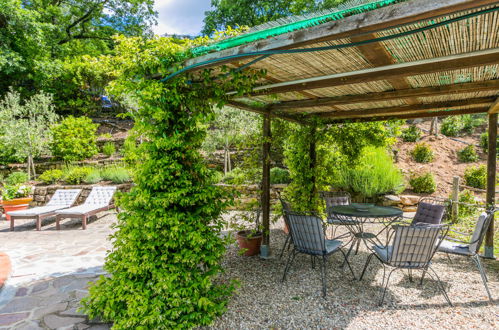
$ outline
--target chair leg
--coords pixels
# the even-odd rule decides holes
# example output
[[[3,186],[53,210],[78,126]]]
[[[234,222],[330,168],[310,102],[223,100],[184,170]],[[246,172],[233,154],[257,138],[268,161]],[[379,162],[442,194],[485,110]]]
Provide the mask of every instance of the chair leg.
[[[357,239],[357,244],[355,252],[354,256],[355,255],[359,254],[358,253],[361,241],[360,238],[358,241]]]
[[[346,264],[350,270],[352,274],[354,280],[356,280],[356,277],[350,264],[348,261],[347,257],[342,249],[340,247],[339,251],[343,254],[344,258],[344,260],[343,264],[345,264],[346,262]]]
[[[371,253],[368,257],[367,259],[364,267],[360,277],[359,280],[360,281],[362,280],[369,264],[371,261],[371,260],[374,255],[374,253]]]
[[[386,286],[385,283],[385,269],[384,271],[383,278],[383,282],[382,289],[383,291],[381,300],[379,304],[380,306],[383,305],[384,299],[386,294],[387,288],[389,284],[389,281],[393,272],[397,269],[395,268],[391,270],[386,279]]]
[[[284,282],[286,279],[287,272],[288,272],[292,263],[293,262],[296,255],[296,251],[294,250],[289,254],[287,262],[285,268],[283,276],[281,282]]]
[[[353,238],[351,242],[351,244],[349,249],[345,257],[345,260],[341,266],[342,269],[345,265],[352,250],[354,246],[357,242],[357,239],[355,238]]]
[[[410,269],[408,270],[409,282],[411,282],[412,284],[413,280],[412,273],[412,269]]]
[[[450,253],[446,253],[447,258],[450,264],[452,264],[452,260],[449,254]]]
[[[87,216],[85,215],[83,216],[82,217],[82,229],[85,230],[86,230],[87,224]]]
[[[14,217],[11,216],[10,219],[10,231],[14,231]]]
[[[433,268],[429,266],[428,268],[435,276],[435,277],[437,280],[439,287],[442,292],[444,296],[444,297],[448,303],[451,307],[453,306],[451,301],[447,294],[443,285],[438,275],[433,269]],[[429,273],[430,275],[431,277],[431,273]]]
[[[315,256],[313,255],[311,255],[311,263],[312,269],[315,269]]]
[[[62,217],[60,215],[56,215],[56,230],[60,230],[60,221]]]
[[[279,258],[280,259],[282,259],[283,254],[285,249],[289,242],[290,238],[289,233],[286,238],[285,242],[281,250],[281,252]]]
[[[420,278],[420,283],[419,283],[421,287],[423,285],[423,281],[427,271],[427,269],[424,269],[422,273],[421,280]]]
[[[36,221],[36,229],[37,231],[41,231],[41,220],[40,216],[37,216]]]
[[[327,275],[326,268],[326,256],[323,256],[322,259],[321,271],[322,283],[322,290],[323,298],[326,298],[327,288],[326,273]]]
[[[489,289],[487,284],[488,280],[485,270],[480,260],[480,258],[478,255],[474,255],[472,258],[475,262],[479,271],[485,288],[490,301],[492,301],[493,300]]]

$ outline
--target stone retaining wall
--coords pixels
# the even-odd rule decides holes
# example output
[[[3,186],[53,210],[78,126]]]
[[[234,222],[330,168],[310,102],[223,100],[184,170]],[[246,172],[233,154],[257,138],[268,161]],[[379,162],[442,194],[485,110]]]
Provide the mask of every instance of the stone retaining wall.
[[[33,197],[33,201],[29,204],[32,206],[41,206],[46,204],[50,199],[54,193],[58,189],[83,189],[77,200],[76,205],[79,205],[83,203],[93,187],[98,185],[51,185],[49,186],[39,186],[35,187]],[[132,184],[130,183],[116,185],[119,191],[125,192],[130,190]]]

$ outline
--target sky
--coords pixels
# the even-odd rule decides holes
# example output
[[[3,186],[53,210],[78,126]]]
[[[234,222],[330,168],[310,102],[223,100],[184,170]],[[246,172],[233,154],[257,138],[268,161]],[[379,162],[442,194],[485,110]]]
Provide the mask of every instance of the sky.
[[[210,9],[211,0],[155,0],[155,9],[159,14],[158,21],[158,25],[153,28],[154,32],[159,35],[167,34],[192,35],[198,35],[203,27],[204,12]]]

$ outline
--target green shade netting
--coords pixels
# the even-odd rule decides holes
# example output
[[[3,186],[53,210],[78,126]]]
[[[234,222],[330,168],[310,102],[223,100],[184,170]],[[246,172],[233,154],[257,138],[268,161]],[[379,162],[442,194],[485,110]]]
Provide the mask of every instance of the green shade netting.
[[[193,54],[198,56],[211,51],[218,51],[234,47],[255,41],[260,40],[298,30],[307,28],[325,23],[325,22],[337,20],[353,15],[369,11],[396,3],[408,0],[354,0],[346,3],[324,13],[324,12],[299,16],[277,21],[272,23],[268,23],[254,28],[247,33],[217,42],[210,45],[200,47],[193,49]]]

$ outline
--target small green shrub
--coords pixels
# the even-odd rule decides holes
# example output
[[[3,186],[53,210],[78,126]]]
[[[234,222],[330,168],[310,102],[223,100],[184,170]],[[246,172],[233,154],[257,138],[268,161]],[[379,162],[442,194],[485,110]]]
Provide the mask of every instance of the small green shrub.
[[[101,172],[99,169],[95,168],[93,168],[91,172],[90,171],[86,177],[85,176],[84,182],[88,184],[95,184],[102,181],[102,177]]]
[[[459,214],[461,217],[465,217],[473,215],[476,212],[477,208],[477,202],[473,193],[469,190],[466,190],[466,189],[459,193],[459,203],[463,203],[464,204],[459,204],[458,208],[459,210]]]
[[[441,128],[441,132],[442,134],[447,136],[454,137],[458,136],[461,131],[463,128],[463,124],[461,118],[458,116],[449,116],[442,121]]]
[[[416,142],[420,140],[421,136],[421,130],[414,125],[412,125],[407,128],[403,130],[401,136],[403,141],[406,142]]]
[[[270,170],[270,183],[273,184],[286,184],[290,183],[291,180],[289,172],[287,169],[277,168],[279,167],[275,167]]]
[[[480,145],[484,152],[488,152],[488,132],[484,132],[480,137]],[[497,154],[499,157],[499,138],[497,141]]]
[[[102,150],[102,152],[107,156],[109,157],[113,155],[116,151],[116,150],[115,146],[113,142],[107,142],[103,145]]]
[[[428,144],[424,143],[420,143],[415,146],[415,148],[411,151],[411,155],[413,159],[417,162],[422,163],[428,163],[432,161],[433,161],[434,157],[433,151],[432,151],[430,146]]]
[[[457,152],[457,155],[460,162],[466,163],[475,162],[479,160],[479,158],[476,152],[474,146],[470,145]]]
[[[404,189],[404,181],[402,173],[394,164],[392,158],[384,148],[367,147],[363,150],[358,162],[355,166],[343,166],[338,172],[334,185],[339,188],[367,197],[373,197],[388,193],[399,192]]]
[[[111,166],[103,169],[101,172],[102,179],[105,181],[111,181],[114,183],[118,184],[128,182],[132,179],[131,178],[129,172],[126,168],[122,167],[115,166]]]
[[[38,179],[46,184],[51,184],[56,183],[63,180],[64,176],[64,172],[62,170],[58,169],[51,169],[53,170],[48,170],[44,172],[40,175]]]
[[[222,172],[214,170],[213,173],[213,177],[212,175],[211,181],[214,185],[215,184],[222,182],[224,176]]]
[[[15,184],[17,185],[5,185],[0,189],[3,201],[9,201],[18,198],[28,197],[32,192],[32,187],[30,186],[19,184]]]
[[[429,194],[435,192],[437,187],[435,179],[433,174],[429,172],[428,172],[421,175],[413,174],[410,178],[409,183],[415,193],[427,193]]]
[[[28,174],[24,172],[14,172],[7,176],[6,180],[5,178],[5,183],[12,186],[24,184],[24,183],[28,182]]]
[[[70,167],[65,171],[64,180],[65,182],[69,184],[81,184],[85,179],[91,173],[93,169],[92,167]]]
[[[243,184],[247,182],[247,176],[243,169],[239,168],[236,168],[229,172],[223,177],[223,182],[227,184],[238,185],[239,185]]]
[[[94,156],[98,151],[95,134],[97,130],[98,125],[93,123],[91,119],[87,117],[77,117],[70,116],[66,118],[59,124],[53,127],[51,132],[52,136],[52,141],[50,147],[53,155],[67,161],[74,161],[81,160]]]
[[[487,170],[485,165],[480,165],[482,166],[472,167],[468,167],[465,171],[464,178],[466,185],[472,187],[480,189],[485,189],[487,180]]]

